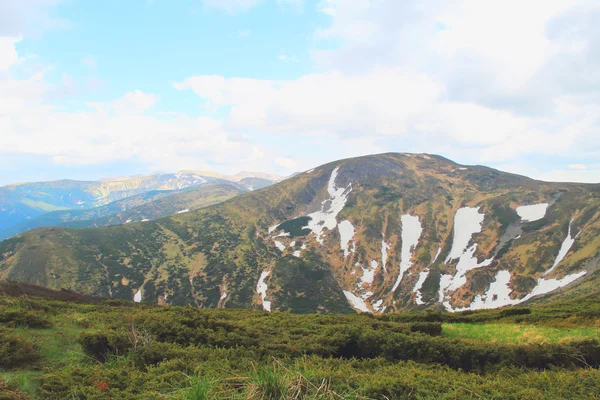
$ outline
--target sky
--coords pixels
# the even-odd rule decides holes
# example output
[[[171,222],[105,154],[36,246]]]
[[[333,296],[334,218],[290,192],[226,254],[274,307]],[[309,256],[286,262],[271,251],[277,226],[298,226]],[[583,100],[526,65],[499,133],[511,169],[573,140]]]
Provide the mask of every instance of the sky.
[[[600,182],[600,3],[596,0],[453,0],[71,0],[0,0],[0,184],[69,178],[86,180],[181,170],[208,170],[227,174],[247,170],[287,175],[338,159],[383,152],[410,152],[439,154],[462,164],[481,164],[543,180]]]

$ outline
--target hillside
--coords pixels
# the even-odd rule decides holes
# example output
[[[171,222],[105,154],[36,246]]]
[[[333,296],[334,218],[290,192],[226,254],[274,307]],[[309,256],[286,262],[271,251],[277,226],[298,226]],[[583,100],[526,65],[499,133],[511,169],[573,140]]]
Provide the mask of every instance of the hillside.
[[[49,212],[26,222],[12,227],[0,233],[0,238],[10,237],[25,231],[42,227],[64,226],[77,228],[98,227],[158,219],[185,210],[194,210],[220,202],[245,192],[244,186],[220,180],[216,180],[207,184],[178,191],[152,191],[113,202],[104,206],[83,210],[68,210]]]
[[[103,181],[78,181],[68,180],[14,184],[0,187],[0,240],[39,226],[53,226],[64,222],[95,219],[157,199],[171,192],[179,191],[208,184],[229,183],[243,189],[253,190],[268,186],[283,178],[273,175],[246,172],[235,175],[226,175],[211,173],[181,172],[177,173],[164,173]]]
[[[137,207],[121,212],[95,219],[83,221],[75,221],[61,224],[66,227],[77,228],[100,227],[136,222],[146,222],[179,213],[185,213],[225,201],[229,199],[247,192],[243,186],[230,183],[212,183],[209,184],[175,193],[169,195]]]
[[[578,287],[597,288],[600,239],[600,185],[542,182],[480,166],[463,166],[436,155],[392,153],[337,161],[294,176],[280,183],[204,209],[154,221],[105,228],[75,230],[59,228],[39,229],[0,243],[0,278],[22,281],[57,288],[63,287],[93,295],[181,305],[191,304],[203,307],[258,308],[299,312],[351,311],[388,312],[394,310],[431,308],[449,310],[492,308],[518,304],[544,295],[579,296]]]

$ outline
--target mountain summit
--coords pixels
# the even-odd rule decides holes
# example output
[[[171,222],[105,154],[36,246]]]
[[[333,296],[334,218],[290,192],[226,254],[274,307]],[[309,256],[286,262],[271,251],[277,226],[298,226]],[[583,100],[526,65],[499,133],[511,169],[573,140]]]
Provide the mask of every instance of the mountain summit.
[[[93,295],[172,304],[190,304],[203,307],[237,307],[300,312],[351,311],[379,312],[418,308],[437,308],[451,311],[515,305],[548,294],[580,293],[597,281],[600,243],[600,185],[542,182],[480,166],[463,166],[436,155],[390,153],[336,161],[305,172],[270,187],[248,193],[211,207],[154,221],[94,229],[41,228],[0,243],[0,278],[38,284],[53,288],[67,288]]]

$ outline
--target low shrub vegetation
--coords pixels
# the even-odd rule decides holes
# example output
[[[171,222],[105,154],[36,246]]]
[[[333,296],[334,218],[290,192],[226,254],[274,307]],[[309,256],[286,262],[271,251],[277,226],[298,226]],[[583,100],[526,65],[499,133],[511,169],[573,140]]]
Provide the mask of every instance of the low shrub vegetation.
[[[162,307],[119,301],[85,304],[42,299],[19,299],[0,296],[0,398],[44,399],[439,399],[596,398],[600,390],[600,345],[598,338],[597,302],[592,298],[586,305],[566,302],[549,306],[450,314],[437,312],[399,313],[380,315],[298,314],[242,310],[198,309],[191,307]]]

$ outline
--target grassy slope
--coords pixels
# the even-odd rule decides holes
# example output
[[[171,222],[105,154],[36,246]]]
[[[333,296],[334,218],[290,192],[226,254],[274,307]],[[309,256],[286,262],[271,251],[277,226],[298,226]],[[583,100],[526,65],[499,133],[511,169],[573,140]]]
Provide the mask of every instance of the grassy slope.
[[[14,298],[0,295],[0,318],[3,322],[1,341],[13,336],[33,345],[20,351],[37,353],[37,360],[6,367],[0,356],[0,399],[206,399],[213,398],[258,399],[361,399],[365,398],[448,399],[460,398],[509,399],[567,399],[596,398],[600,390],[600,377],[597,361],[593,369],[578,361],[600,352],[600,343],[592,341],[585,347],[577,347],[582,339],[597,337],[596,332],[586,329],[600,324],[600,304],[596,298],[585,303],[560,303],[550,307],[532,308],[528,314],[508,316],[500,310],[449,315],[433,313],[392,314],[374,318],[366,315],[300,315],[233,310],[198,310],[181,307],[153,307],[131,303],[77,304],[39,298]],[[544,336],[529,336],[526,346],[516,337],[507,338],[506,333],[520,330],[553,331],[552,341],[563,342],[554,348]],[[423,323],[437,318],[447,321],[441,336],[436,336],[436,323]],[[457,328],[468,334],[453,340]],[[582,337],[573,337],[573,330],[578,327]],[[435,336],[411,331],[426,330]],[[478,359],[479,366],[465,362]],[[565,323],[565,314],[572,317]]]
[[[261,270],[274,269],[269,289],[275,307],[304,312],[322,310],[342,312],[350,310],[340,289],[354,290],[361,274],[354,264],[367,265],[372,260],[381,260],[381,232],[390,244],[387,273],[375,276],[372,299],[383,298],[388,308],[415,308],[412,290],[420,271],[430,267],[431,272],[423,288],[423,299],[435,308],[440,274],[454,272],[456,262],[443,263],[451,246],[454,214],[459,207],[479,206],[486,216],[483,231],[474,238],[479,244],[476,254],[480,261],[499,252],[491,267],[469,271],[466,285],[452,295],[454,306],[466,305],[477,294],[486,290],[498,270],[510,269],[513,293],[523,297],[552,263],[565,236],[569,222],[573,218],[573,231],[582,231],[568,257],[550,277],[560,277],[587,267],[590,272],[583,284],[593,286],[596,281],[596,255],[599,247],[600,219],[598,186],[544,183],[482,167],[457,170],[457,165],[440,157],[432,158],[387,154],[331,163],[268,188],[252,192],[212,207],[151,222],[91,230],[48,229],[32,231],[15,240],[0,243],[0,278],[23,279],[57,288],[67,287],[88,293],[107,296],[110,289],[114,297],[130,299],[143,284],[144,298],[154,301],[166,293],[171,304],[191,304],[206,307],[259,307],[255,287]],[[337,230],[327,233],[324,246],[317,245],[313,238],[279,238],[287,247],[293,239],[309,246],[300,259],[293,257],[288,246],[282,257],[267,234],[268,227],[314,211],[325,197],[331,170],[340,165],[337,187],[352,185],[352,193],[337,220],[349,219],[356,228],[357,252],[344,260]],[[402,213],[419,214],[424,230],[414,254],[414,266],[395,293],[389,292],[398,274],[398,261],[401,246],[399,220]],[[499,239],[518,218],[514,210],[517,205],[541,201],[554,201],[545,219],[521,226],[525,233],[501,249],[496,248]],[[443,252],[434,265],[429,265],[439,246]],[[218,300],[225,289],[229,294],[224,304]],[[24,276],[22,271],[33,268],[40,271]],[[293,288],[295,282],[301,282],[302,288]],[[320,289],[309,293],[304,288]]]

